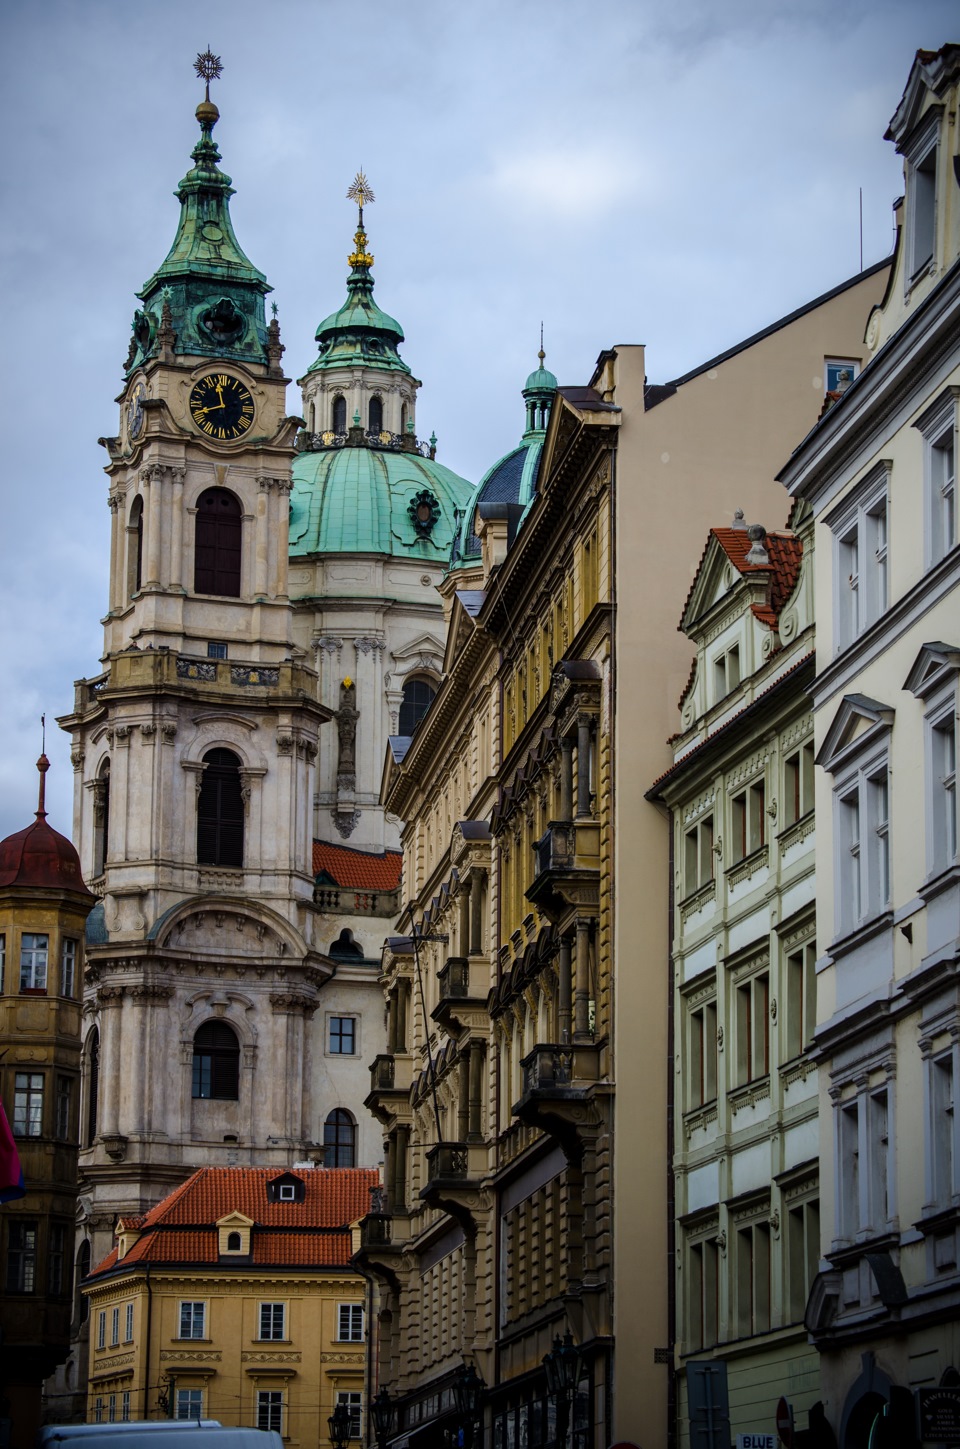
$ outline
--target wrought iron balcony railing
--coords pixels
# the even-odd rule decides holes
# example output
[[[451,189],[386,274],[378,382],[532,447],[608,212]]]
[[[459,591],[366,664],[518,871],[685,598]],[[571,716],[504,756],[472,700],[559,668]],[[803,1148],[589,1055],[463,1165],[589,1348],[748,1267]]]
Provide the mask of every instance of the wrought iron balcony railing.
[[[521,1061],[524,1094],[535,1091],[570,1086],[574,1080],[574,1047],[565,1045],[537,1045],[529,1055]]]
[[[441,1000],[464,999],[469,996],[469,963],[467,958],[459,957],[449,958],[438,974]]]

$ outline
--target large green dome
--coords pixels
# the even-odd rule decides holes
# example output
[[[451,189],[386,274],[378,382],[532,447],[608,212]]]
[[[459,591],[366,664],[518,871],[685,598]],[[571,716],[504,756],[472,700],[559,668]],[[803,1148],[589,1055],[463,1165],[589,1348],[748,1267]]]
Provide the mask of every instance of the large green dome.
[[[473,492],[471,483],[418,451],[366,446],[337,446],[301,453],[294,462],[290,512],[290,557],[300,557],[320,553],[375,553],[447,563],[460,515]]]

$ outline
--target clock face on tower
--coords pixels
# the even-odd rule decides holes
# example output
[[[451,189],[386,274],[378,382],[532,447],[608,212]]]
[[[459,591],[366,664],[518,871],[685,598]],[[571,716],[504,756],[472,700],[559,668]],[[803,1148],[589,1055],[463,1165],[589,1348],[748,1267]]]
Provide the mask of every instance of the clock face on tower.
[[[132,441],[136,440],[142,431],[144,419],[143,402],[147,390],[144,382],[139,380],[128,398],[127,407],[127,423],[129,436]]]
[[[189,401],[191,415],[198,429],[207,436],[219,441],[230,441],[238,439],[248,431],[253,421],[254,405],[250,391],[237,379],[225,373],[211,373],[200,378],[191,389]]]

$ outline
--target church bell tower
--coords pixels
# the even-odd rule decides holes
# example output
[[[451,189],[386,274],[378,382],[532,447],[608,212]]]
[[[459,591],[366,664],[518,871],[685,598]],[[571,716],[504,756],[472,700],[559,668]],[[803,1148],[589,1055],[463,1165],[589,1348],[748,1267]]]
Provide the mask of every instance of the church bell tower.
[[[294,642],[287,578],[289,496],[297,419],[286,415],[279,322],[264,317],[268,284],[237,242],[228,210],[232,189],[212,134],[220,114],[208,95],[220,61],[208,52],[196,64],[207,91],[196,112],[201,133],[178,191],[181,218],[171,250],[139,294],[114,437],[104,438],[112,520],[109,597],[101,673],[77,683],[74,711],[59,722],[72,735],[76,777],[74,833],[90,887],[100,899],[89,923],[84,1001],[81,1204],[94,1264],[111,1247],[115,1214],[143,1210],[199,1165],[284,1164],[311,1151],[323,1128],[307,1092],[310,1022],[332,963],[314,946],[311,783],[320,726],[332,713],[318,702],[317,677]]]

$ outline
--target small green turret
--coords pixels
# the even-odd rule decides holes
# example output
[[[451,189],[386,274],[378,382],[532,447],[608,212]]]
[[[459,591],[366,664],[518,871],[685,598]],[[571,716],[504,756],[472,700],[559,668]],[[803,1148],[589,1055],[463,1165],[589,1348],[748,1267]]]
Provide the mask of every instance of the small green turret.
[[[144,307],[135,314],[129,355],[124,368],[128,374],[166,347],[176,355],[193,355],[269,364],[268,335],[263,297],[271,290],[264,275],[252,265],[236,239],[229,212],[229,198],[234,194],[230,177],[219,169],[220,154],[212,134],[220,113],[209,97],[209,81],[220,74],[220,61],[208,52],[197,59],[196,70],[206,81],[206,95],[195,111],[202,133],[191,154],[194,163],[177,188],[182,213],[174,242],[166,258],[138,295]]]

